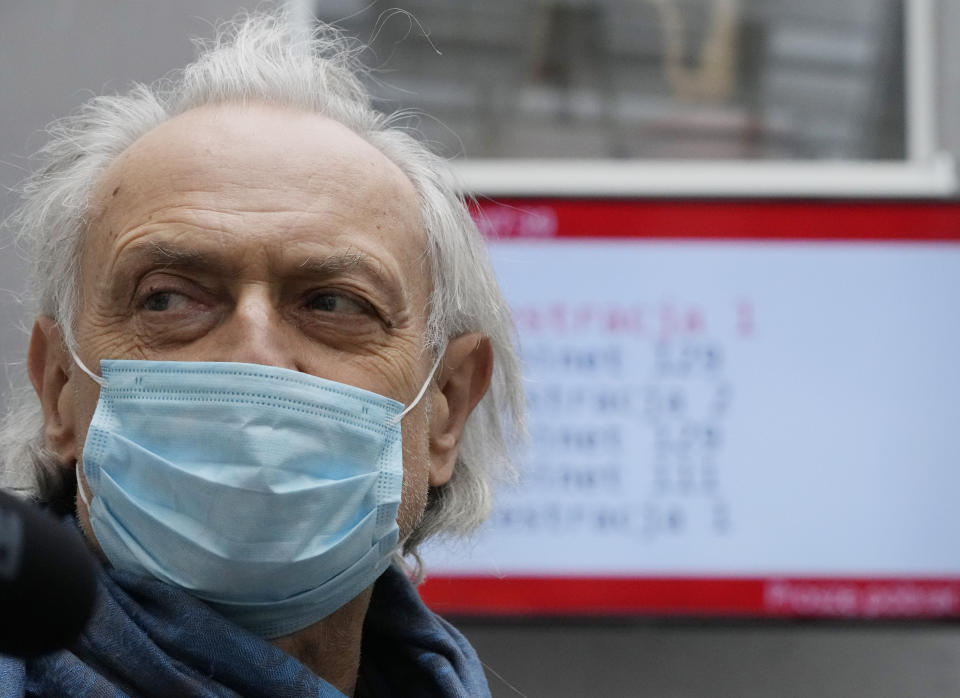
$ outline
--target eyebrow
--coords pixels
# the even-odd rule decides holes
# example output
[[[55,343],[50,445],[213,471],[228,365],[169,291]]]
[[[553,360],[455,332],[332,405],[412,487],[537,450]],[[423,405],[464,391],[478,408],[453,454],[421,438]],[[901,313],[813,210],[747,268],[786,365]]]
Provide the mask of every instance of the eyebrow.
[[[217,257],[195,249],[182,247],[163,242],[150,241],[132,248],[123,255],[124,261],[131,260],[138,262],[149,262],[158,266],[183,269],[199,269],[211,271],[224,271],[225,265]]]
[[[360,270],[372,276],[379,277],[380,275],[367,255],[357,252],[335,254],[321,258],[308,257],[297,267],[302,274],[313,276],[324,276],[356,270]]]
[[[296,266],[295,275],[321,280],[349,272],[357,272],[376,284],[395,305],[404,297],[397,280],[383,270],[381,265],[364,253],[357,251],[347,251],[321,256],[309,256]],[[232,270],[230,265],[219,256],[189,247],[184,247],[164,241],[149,241],[130,248],[123,256],[123,263],[140,266],[145,263],[164,268],[181,269],[187,271],[200,271],[222,275],[230,275]]]
[[[393,325],[392,314],[403,307],[404,292],[398,280],[384,270],[381,264],[367,255],[357,251],[332,254],[321,258],[310,256],[297,266],[297,271],[304,277],[323,279],[350,272],[355,272],[366,278],[380,289],[388,306],[382,309],[387,313],[384,317],[388,324]]]
[[[129,250],[123,257],[137,261],[148,262],[158,266],[183,269],[197,269],[218,272],[226,271],[228,266],[219,257],[193,248],[179,246],[166,242],[150,241],[139,245]],[[344,252],[322,257],[309,256],[297,266],[298,273],[307,276],[325,277],[350,271],[360,271],[374,278],[378,278],[382,276],[377,265],[365,254],[358,252]]]

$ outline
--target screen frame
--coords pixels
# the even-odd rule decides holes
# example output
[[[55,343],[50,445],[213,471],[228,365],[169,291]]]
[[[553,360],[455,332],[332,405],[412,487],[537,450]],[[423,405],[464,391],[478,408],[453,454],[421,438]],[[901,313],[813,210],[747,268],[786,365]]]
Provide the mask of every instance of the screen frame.
[[[927,575],[833,576],[771,573],[767,575],[662,575],[583,576],[428,573],[427,580],[420,588],[421,597],[434,611],[452,617],[504,620],[537,618],[665,620],[683,622],[773,622],[791,620],[912,623],[960,621],[960,577]],[[545,206],[556,206],[556,239],[582,237],[596,212],[608,223],[597,237],[609,240],[636,238],[662,241],[825,242],[939,244],[960,245],[960,201],[931,197],[919,199],[903,196],[883,198],[853,197],[838,199],[756,196],[749,199],[725,197],[689,196],[681,197],[516,197],[480,201],[478,208],[502,206],[522,216],[526,211],[538,216]],[[505,229],[487,231],[494,240],[530,239],[521,226],[509,221]],[[708,230],[709,234],[691,234],[690,230]]]
[[[937,140],[935,39],[937,22],[931,0],[903,0],[904,21],[906,159],[846,161],[739,160],[487,159],[467,159],[454,162],[456,178],[463,191],[474,195],[531,197],[544,196],[668,196],[874,198],[906,197],[911,198],[950,197],[960,192],[953,155],[941,150]]]

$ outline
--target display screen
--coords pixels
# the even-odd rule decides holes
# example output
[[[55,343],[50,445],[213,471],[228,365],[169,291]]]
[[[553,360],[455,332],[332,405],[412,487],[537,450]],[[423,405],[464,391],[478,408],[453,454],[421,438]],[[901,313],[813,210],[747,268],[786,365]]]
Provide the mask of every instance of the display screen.
[[[471,540],[431,543],[424,552],[429,578],[420,591],[432,608],[447,613],[498,615],[645,615],[883,617],[960,617],[960,205],[944,202],[511,200],[481,203],[475,213],[517,326],[529,411],[529,445],[519,457],[521,482],[501,490],[489,522]]]

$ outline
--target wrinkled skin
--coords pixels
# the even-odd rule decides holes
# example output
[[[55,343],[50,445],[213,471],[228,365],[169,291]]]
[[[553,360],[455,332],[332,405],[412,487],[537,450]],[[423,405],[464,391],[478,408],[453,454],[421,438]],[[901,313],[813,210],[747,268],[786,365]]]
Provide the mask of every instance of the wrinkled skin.
[[[81,258],[82,298],[76,330],[79,358],[96,372],[100,358],[246,362],[283,367],[346,383],[409,403],[427,378],[434,359],[424,348],[431,282],[423,227],[412,183],[384,155],[340,124],[315,114],[263,105],[198,107],[163,124],[136,141],[112,164],[96,186]],[[478,333],[452,338],[424,399],[403,420],[404,491],[398,520],[403,538],[412,530],[424,510],[428,486],[442,486],[452,475],[464,422],[489,385],[492,357],[489,341]],[[53,318],[37,318],[27,365],[44,409],[46,442],[68,469],[76,468],[99,393],[98,385],[74,367]],[[349,694],[356,678],[360,628],[369,598],[369,590],[317,625],[275,642]],[[98,548],[82,500],[77,512],[93,548]]]

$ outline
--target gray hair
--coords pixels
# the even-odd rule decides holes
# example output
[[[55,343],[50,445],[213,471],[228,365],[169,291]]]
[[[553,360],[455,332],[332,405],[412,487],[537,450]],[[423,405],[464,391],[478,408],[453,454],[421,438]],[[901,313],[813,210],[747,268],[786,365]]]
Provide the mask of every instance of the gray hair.
[[[245,14],[221,26],[214,41],[200,44],[200,57],[174,77],[150,85],[136,84],[127,94],[92,98],[75,114],[50,126],[50,141],[38,152],[42,165],[22,186],[22,203],[8,221],[31,267],[29,293],[36,313],[53,317],[60,326],[67,347],[74,348],[74,331],[81,302],[78,257],[87,227],[88,208],[93,188],[107,167],[140,136],[175,116],[202,105],[257,102],[282,105],[317,113],[338,121],[375,146],[407,175],[417,192],[426,234],[433,283],[426,346],[440,352],[447,339],[474,330],[490,338],[495,358],[491,387],[465,425],[458,461],[450,482],[430,491],[426,513],[404,548],[414,554],[419,543],[436,532],[466,533],[478,526],[490,511],[494,483],[515,473],[510,456],[514,439],[522,434],[524,399],[511,315],[494,277],[483,242],[455,185],[448,164],[415,139],[402,125],[403,113],[387,115],[375,110],[360,78],[359,47],[328,26],[319,26],[312,35],[292,23],[286,14]],[[12,395],[0,435],[0,472],[6,482],[41,500],[52,500],[69,487],[59,458],[44,448],[43,417],[37,397],[26,387]]]

